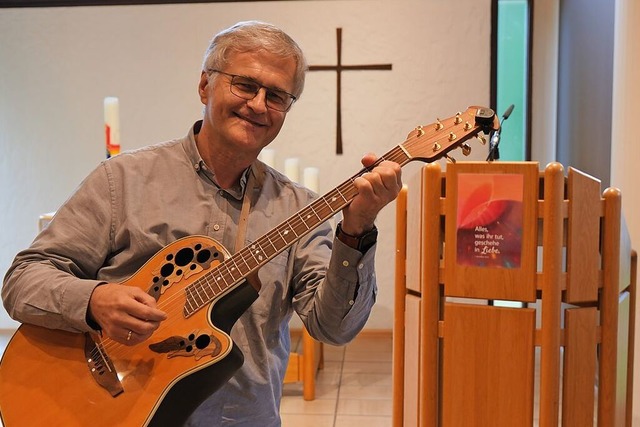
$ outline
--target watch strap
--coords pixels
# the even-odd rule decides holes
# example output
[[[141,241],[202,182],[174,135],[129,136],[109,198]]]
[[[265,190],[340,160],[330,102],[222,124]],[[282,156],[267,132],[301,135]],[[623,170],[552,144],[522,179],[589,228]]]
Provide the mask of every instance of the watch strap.
[[[359,236],[355,236],[344,232],[342,228],[342,222],[339,222],[336,229],[336,237],[348,246],[358,250],[362,253],[367,252],[377,241],[378,230],[375,226],[371,229]]]

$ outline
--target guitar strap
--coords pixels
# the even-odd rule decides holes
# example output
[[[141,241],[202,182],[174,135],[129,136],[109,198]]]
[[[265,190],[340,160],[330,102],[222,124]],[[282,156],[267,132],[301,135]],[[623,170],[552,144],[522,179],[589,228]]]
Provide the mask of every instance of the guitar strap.
[[[248,219],[251,206],[251,201],[255,188],[261,188],[264,180],[264,166],[261,162],[256,160],[252,165],[249,174],[242,202],[242,206],[239,220],[234,252],[236,253],[243,248],[248,226]]]

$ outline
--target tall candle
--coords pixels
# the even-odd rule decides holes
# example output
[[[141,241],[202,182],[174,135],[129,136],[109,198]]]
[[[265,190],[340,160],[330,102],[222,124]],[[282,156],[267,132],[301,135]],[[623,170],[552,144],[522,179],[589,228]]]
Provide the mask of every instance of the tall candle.
[[[294,182],[299,182],[299,160],[296,158],[286,158],[284,164],[285,174],[288,178]]]
[[[261,152],[259,156],[259,158],[262,162],[271,167],[275,167],[275,150],[267,148],[264,148]]]
[[[104,116],[106,140],[106,152],[107,158],[111,157],[120,153],[120,131],[119,108],[119,101],[117,97],[106,97],[104,100]]]
[[[319,169],[314,167],[308,167],[303,170],[303,182],[306,187],[315,192],[319,194]]]

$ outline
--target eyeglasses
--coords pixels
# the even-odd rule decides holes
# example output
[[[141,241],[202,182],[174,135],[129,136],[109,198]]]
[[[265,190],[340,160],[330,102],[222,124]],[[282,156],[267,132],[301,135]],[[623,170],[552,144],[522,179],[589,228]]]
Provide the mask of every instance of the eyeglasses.
[[[262,87],[266,90],[265,98],[267,107],[280,112],[287,112],[291,107],[297,98],[293,95],[284,91],[267,87],[259,83],[254,80],[244,76],[227,73],[216,69],[210,69],[207,71],[222,74],[231,78],[230,87],[231,93],[240,98],[247,100],[253,100]]]

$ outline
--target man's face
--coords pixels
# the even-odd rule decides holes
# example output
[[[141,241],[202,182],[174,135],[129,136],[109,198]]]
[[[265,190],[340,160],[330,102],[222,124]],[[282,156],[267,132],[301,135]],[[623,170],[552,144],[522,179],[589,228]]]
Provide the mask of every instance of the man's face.
[[[207,127],[207,132],[210,137],[208,143],[222,149],[229,149],[255,156],[277,136],[287,114],[267,107],[265,101],[266,90],[262,87],[252,100],[243,99],[233,94],[230,89],[231,77],[224,74],[214,74],[215,80],[210,84],[205,73],[203,73],[199,87],[200,96],[205,108],[203,127]],[[228,64],[221,72],[247,77],[264,86],[292,93],[294,86],[295,61],[290,58],[280,58],[262,51],[243,53],[232,53],[228,60]]]

